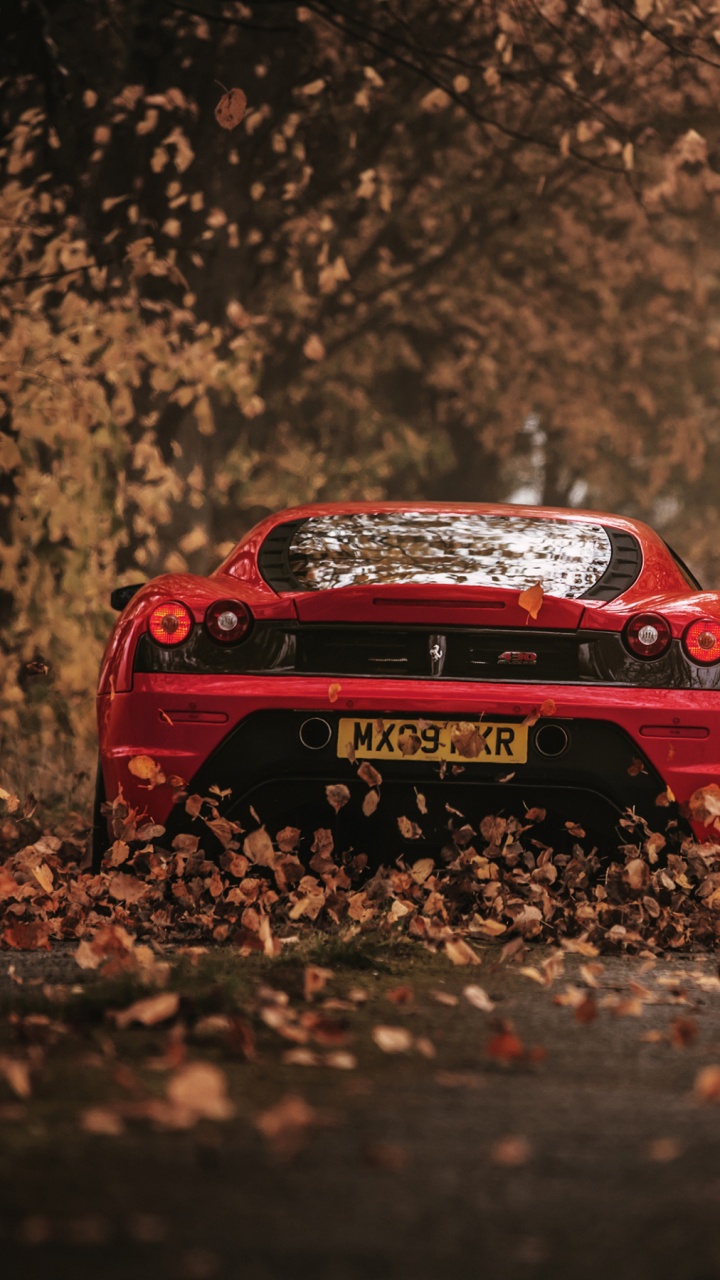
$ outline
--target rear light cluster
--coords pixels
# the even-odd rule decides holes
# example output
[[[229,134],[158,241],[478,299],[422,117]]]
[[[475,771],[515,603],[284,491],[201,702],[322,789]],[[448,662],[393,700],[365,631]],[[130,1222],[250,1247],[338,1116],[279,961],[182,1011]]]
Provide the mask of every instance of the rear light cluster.
[[[208,609],[205,616],[205,625],[212,638],[222,644],[232,644],[241,640],[248,634],[252,620],[252,616],[248,608],[241,602],[230,600],[222,600],[214,603]]]
[[[669,625],[662,616],[651,614],[639,614],[630,620],[625,631],[625,639],[627,646],[634,655],[643,658],[656,658],[662,656],[670,646],[672,635]]]
[[[219,644],[230,645],[244,639],[249,632],[252,622],[252,613],[242,602],[231,600],[219,600],[208,607],[205,617],[205,626],[210,636]],[[174,601],[166,601],[154,608],[149,619],[149,631],[155,641],[165,646],[176,646],[186,640],[192,629],[194,621],[192,613],[184,604]]]
[[[685,633],[684,642],[687,652],[694,662],[707,665],[720,661],[720,622],[704,619],[692,623]]]
[[[627,647],[635,656],[646,659],[655,659],[665,654],[671,644],[672,634],[669,624],[662,616],[653,614],[639,614],[630,620],[625,629],[624,637]],[[700,619],[690,624],[683,635],[683,644],[686,654],[695,664],[708,665],[720,662],[720,622],[707,619]]]
[[[193,619],[190,612],[184,604],[173,601],[168,601],[156,606],[150,615],[149,624],[150,633],[157,642],[169,646],[178,645],[186,639],[193,625]]]

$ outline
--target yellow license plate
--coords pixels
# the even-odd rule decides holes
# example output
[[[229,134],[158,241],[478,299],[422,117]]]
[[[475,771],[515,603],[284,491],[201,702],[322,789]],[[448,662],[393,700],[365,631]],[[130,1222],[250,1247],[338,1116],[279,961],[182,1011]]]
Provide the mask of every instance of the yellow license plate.
[[[422,719],[410,720],[384,718],[366,719],[341,718],[339,725],[337,751],[338,757],[408,761],[451,761],[455,763],[487,763],[522,764],[527,762],[528,727],[522,724],[491,721],[430,721]]]

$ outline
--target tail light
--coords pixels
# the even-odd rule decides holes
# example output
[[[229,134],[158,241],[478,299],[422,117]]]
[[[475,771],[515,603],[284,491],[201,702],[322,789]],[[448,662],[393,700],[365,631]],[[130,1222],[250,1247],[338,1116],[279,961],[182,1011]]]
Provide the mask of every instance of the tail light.
[[[205,616],[205,624],[209,633],[214,640],[222,644],[233,644],[243,639],[248,633],[252,624],[252,614],[246,605],[241,602],[233,600],[221,600],[212,604],[208,609]]]
[[[670,626],[664,618],[658,615],[650,614],[638,614],[630,620],[625,629],[624,637],[627,648],[636,656],[646,659],[657,658],[664,654],[670,645],[672,637]]]
[[[183,642],[188,636],[193,625],[193,616],[184,604],[173,601],[167,601],[155,607],[150,615],[149,622],[150,635],[159,643],[168,646],[174,646]]]
[[[720,660],[720,622],[706,619],[702,619],[691,624],[684,635],[684,645],[687,653],[694,662],[705,665],[716,663]]]

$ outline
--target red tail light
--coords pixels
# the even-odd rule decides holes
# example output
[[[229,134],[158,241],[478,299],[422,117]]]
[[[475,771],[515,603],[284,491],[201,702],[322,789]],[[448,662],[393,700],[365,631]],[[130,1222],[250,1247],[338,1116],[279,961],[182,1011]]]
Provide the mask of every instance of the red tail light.
[[[696,663],[707,665],[720,661],[720,622],[704,619],[691,623],[684,636],[684,646],[690,658]]]
[[[246,605],[241,602],[233,600],[220,600],[212,604],[208,609],[205,616],[205,624],[209,633],[214,640],[222,644],[234,644],[246,637],[252,624],[252,614]]]
[[[625,642],[629,650],[635,655],[641,658],[656,658],[665,653],[671,643],[672,635],[669,624],[661,616],[652,614],[639,614],[632,618],[626,626],[624,636]]]
[[[188,636],[193,624],[193,616],[184,604],[173,601],[168,601],[157,606],[152,612],[149,619],[149,631],[154,640],[163,645],[172,646],[182,643]]]

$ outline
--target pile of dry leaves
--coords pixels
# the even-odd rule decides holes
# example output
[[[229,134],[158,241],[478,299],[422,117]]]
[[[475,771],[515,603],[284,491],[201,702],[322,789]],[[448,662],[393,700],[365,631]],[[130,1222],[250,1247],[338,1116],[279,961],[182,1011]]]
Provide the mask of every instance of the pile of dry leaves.
[[[247,833],[220,816],[217,795],[187,797],[186,807],[197,823],[199,835],[182,834],[167,842],[163,827],[144,821],[119,798],[108,811],[115,838],[97,875],[90,868],[86,831],[71,825],[52,833],[41,829],[16,798],[4,791],[0,797],[0,941],[5,948],[48,949],[55,940],[76,940],[89,965],[93,962],[83,945],[114,926],[141,941],[213,941],[272,956],[305,926],[353,934],[363,930],[399,932],[463,964],[475,961],[477,944],[500,939],[508,956],[522,951],[526,939],[555,943],[570,939],[591,950],[650,950],[713,944],[720,934],[720,843],[681,842],[677,832],[656,833],[632,815],[625,820],[628,842],[611,858],[592,847],[579,827],[567,823],[573,842],[563,854],[534,837],[534,826],[545,817],[543,810],[530,810],[523,820],[487,816],[476,831],[466,823],[453,831],[437,857],[400,855],[376,869],[364,857],[335,847],[330,829],[317,829],[308,864],[298,857],[300,830],[286,826],[273,841],[262,824]],[[695,810],[714,822],[715,785],[692,797]],[[203,849],[203,832],[224,846],[218,859],[210,858]],[[346,787],[328,787],[328,798],[336,809],[344,804]],[[410,819],[399,818],[399,833],[407,836]]]

